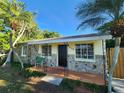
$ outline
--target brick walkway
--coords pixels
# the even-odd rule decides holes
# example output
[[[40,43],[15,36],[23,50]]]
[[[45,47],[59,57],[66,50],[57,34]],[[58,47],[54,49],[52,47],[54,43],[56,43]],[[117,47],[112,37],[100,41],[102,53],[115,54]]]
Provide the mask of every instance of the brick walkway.
[[[71,79],[83,81],[83,82],[94,83],[100,85],[104,85],[105,84],[104,81],[103,75],[94,74],[83,72],[78,72],[72,71],[59,67],[46,67],[48,68],[44,70],[42,67],[32,67],[31,69],[33,70],[40,71],[44,72],[50,75],[58,77],[62,77]]]

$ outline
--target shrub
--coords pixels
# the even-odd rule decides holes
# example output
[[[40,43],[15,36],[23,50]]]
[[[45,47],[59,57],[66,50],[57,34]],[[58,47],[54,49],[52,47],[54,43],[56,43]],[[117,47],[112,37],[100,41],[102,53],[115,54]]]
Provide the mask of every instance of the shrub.
[[[33,71],[29,69],[25,69],[21,71],[21,75],[26,78],[33,77],[41,77],[46,75],[47,74],[37,71]]]
[[[30,64],[24,64],[24,68],[22,70],[21,68],[21,64],[18,62],[12,62],[11,65],[12,68],[19,72],[19,74],[26,78],[33,77],[39,77],[47,75],[43,73],[38,71],[34,71],[29,68],[33,66]]]

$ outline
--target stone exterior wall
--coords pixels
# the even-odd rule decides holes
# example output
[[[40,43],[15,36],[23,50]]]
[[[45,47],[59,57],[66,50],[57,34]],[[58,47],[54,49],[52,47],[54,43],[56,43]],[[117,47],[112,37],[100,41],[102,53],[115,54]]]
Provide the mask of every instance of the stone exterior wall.
[[[93,73],[102,74],[103,72],[103,60],[104,62],[103,57],[102,55],[95,55],[95,62],[81,61],[76,61],[75,59],[75,55],[68,55],[68,69],[75,71],[82,72],[86,72]]]
[[[95,62],[92,62],[87,60],[83,61],[85,60],[77,61],[77,60],[75,56],[76,55],[75,52],[76,54],[75,48],[75,44],[79,44],[86,43],[88,42],[70,42],[68,47],[68,51],[66,52],[68,52],[67,61],[67,68],[70,70],[81,72],[97,73],[99,74],[103,73],[103,60],[104,62],[103,56],[102,41],[98,40],[99,41],[91,41],[87,43],[93,43],[94,45],[94,59],[93,61]],[[27,51],[27,56],[21,56],[21,47],[24,45],[22,44],[18,46],[17,51],[19,55],[24,63],[28,63],[35,64],[35,61],[36,55],[41,54],[42,56],[42,51],[41,51],[42,49],[39,51],[40,48],[39,47],[39,45],[29,45]],[[47,62],[47,66],[51,66],[54,67],[58,66],[58,45],[60,44],[52,44],[52,55],[48,57],[46,57],[45,61]],[[40,45],[41,48],[42,45]]]
[[[52,66],[55,67],[57,66],[57,55],[56,54],[52,54]]]
[[[68,60],[67,58],[68,65],[68,69],[73,70],[75,70],[75,55],[68,55]]]
[[[35,64],[35,59],[37,55],[41,54],[42,55],[41,51],[39,54],[39,46],[37,45],[31,45],[27,48],[29,48],[28,53],[28,57],[29,61],[31,64]],[[45,57],[45,62],[47,63],[47,67],[48,66],[54,67],[57,66],[57,54],[52,54],[51,56]]]
[[[47,66],[54,67],[58,66],[57,65],[57,55],[56,54],[52,54],[52,56],[46,57],[45,60],[47,62]]]
[[[36,58],[36,56],[38,55],[38,45],[31,45],[31,46],[29,46],[30,47],[28,51],[28,58],[30,63],[33,65],[33,64],[35,64],[35,58]],[[29,51],[30,51],[30,54],[29,54]],[[30,56],[29,56],[30,55]]]

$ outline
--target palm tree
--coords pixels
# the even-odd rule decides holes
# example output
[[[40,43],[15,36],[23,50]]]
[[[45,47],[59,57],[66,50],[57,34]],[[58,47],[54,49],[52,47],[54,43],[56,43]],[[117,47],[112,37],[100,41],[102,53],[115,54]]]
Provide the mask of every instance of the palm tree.
[[[23,67],[23,63],[17,53],[15,52],[14,47],[17,42],[21,37],[24,34],[25,30],[30,23],[31,21],[32,23],[33,16],[31,12],[25,11],[24,6],[25,5],[21,2],[17,2],[16,0],[0,0],[0,18],[2,21],[3,19],[6,26],[6,28],[10,30],[10,53],[9,51],[7,59],[4,65],[8,62],[10,62],[11,58],[12,51],[15,54],[21,63],[22,69]],[[16,33],[18,32],[16,40],[13,43],[13,34]]]
[[[86,27],[89,26],[94,27],[99,30],[102,31],[104,31],[112,35],[115,39],[115,46],[112,62],[109,72],[109,74],[108,89],[109,93],[111,93],[111,91],[112,83],[111,85],[112,79],[113,71],[117,63],[119,53],[120,49],[121,38],[124,34],[124,10],[123,6],[124,4],[124,0],[88,0],[87,2],[83,1],[77,8],[77,12],[76,15],[81,21],[81,22],[78,28]]]

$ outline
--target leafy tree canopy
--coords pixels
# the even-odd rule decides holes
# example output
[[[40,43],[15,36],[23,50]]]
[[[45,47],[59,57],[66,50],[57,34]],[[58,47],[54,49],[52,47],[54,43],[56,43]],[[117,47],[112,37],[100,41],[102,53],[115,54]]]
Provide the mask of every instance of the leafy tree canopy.
[[[9,45],[10,39],[9,40],[10,36],[9,37],[11,30],[13,34],[13,41],[15,41],[18,37],[20,33],[21,28],[23,27],[23,23],[26,24],[27,24],[27,26],[24,33],[19,41],[20,43],[20,41],[24,41],[36,39],[40,39],[49,38],[57,37],[61,36],[56,32],[42,31],[38,28],[38,26],[35,22],[34,20],[35,18],[36,13],[32,13],[32,12],[26,10],[25,8],[25,4],[22,2],[15,0],[0,0],[0,50],[3,50],[1,51],[0,51],[1,54],[2,52],[2,51],[6,51],[10,49]]]

